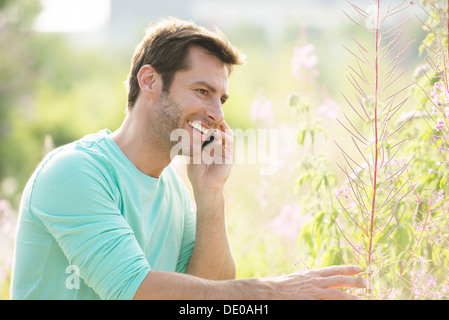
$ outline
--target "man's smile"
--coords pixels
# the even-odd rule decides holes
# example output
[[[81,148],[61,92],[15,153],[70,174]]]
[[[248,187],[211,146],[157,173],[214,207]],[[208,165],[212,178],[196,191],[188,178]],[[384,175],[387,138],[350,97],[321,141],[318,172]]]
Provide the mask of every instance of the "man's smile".
[[[193,121],[189,120],[188,123],[191,127],[202,134],[202,135],[207,136],[215,130],[212,128],[208,128],[202,125],[201,122],[197,121]]]

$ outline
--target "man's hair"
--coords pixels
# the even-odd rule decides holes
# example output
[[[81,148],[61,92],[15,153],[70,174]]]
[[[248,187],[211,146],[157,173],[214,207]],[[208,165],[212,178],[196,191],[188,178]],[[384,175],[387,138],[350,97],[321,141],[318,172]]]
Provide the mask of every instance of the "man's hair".
[[[244,64],[245,56],[229,42],[224,34],[218,29],[212,32],[190,21],[185,21],[174,18],[168,18],[150,26],[146,29],[146,33],[141,43],[137,46],[132,59],[129,76],[125,82],[128,90],[128,99],[127,103],[128,109],[132,108],[136,101],[140,90],[137,78],[137,75],[142,66],[149,64],[161,75],[163,84],[163,91],[168,92],[175,73],[182,70],[188,70],[189,66],[188,55],[190,46],[198,46],[203,48],[223,62],[228,69],[230,75],[233,65],[239,65]]]

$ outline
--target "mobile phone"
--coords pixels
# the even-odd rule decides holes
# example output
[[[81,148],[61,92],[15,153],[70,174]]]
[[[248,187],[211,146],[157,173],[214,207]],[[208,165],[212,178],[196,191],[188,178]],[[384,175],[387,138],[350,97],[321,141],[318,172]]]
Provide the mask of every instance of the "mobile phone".
[[[211,132],[204,142],[203,141],[202,148],[203,148],[210,143],[215,139],[213,135],[217,130],[216,128],[215,130]]]

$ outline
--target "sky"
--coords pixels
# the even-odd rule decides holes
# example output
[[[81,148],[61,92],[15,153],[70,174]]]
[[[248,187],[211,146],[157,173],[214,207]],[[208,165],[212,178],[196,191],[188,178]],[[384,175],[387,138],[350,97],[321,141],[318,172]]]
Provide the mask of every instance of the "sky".
[[[332,20],[340,16],[335,9],[345,4],[345,0],[282,0],[278,1],[264,0],[187,0],[181,6],[178,1],[173,1],[168,4],[150,0],[146,4],[135,0],[131,1],[121,0],[129,6],[128,11],[132,9],[136,18],[142,14],[150,16],[156,12],[177,12],[174,7],[184,8],[189,16],[194,16],[203,20],[212,19],[224,24],[243,19],[257,23],[261,21],[271,21],[282,26],[286,15],[294,15],[308,24],[313,23],[322,23],[327,24]],[[41,0],[43,9],[35,24],[35,30],[43,32],[91,32],[101,29],[108,20],[111,14],[111,1],[117,5],[120,0]],[[144,11],[140,13],[138,8]]]
[[[34,26],[37,31],[48,32],[88,32],[98,30],[108,21],[110,13],[110,0],[41,0],[43,9],[36,21]]]
[[[143,16],[150,18],[153,13],[169,14],[183,8],[189,16],[205,20],[211,19],[224,26],[237,20],[243,20],[258,24],[262,22],[270,23],[270,28],[282,28],[287,19],[295,19],[304,24],[313,25],[330,26],[345,18],[342,10],[351,10],[347,1],[343,0],[279,0],[275,1],[267,0],[186,0],[180,4],[179,0],[164,0],[165,2],[154,1],[142,2],[134,0],[40,0],[43,8],[35,23],[35,30],[43,32],[53,32],[74,33],[93,32],[101,29],[108,22],[111,15],[111,2],[130,15],[136,21]],[[374,0],[350,0],[366,10]],[[400,0],[383,0],[382,3],[384,7],[390,3],[394,6]],[[124,2],[127,6],[123,7]]]

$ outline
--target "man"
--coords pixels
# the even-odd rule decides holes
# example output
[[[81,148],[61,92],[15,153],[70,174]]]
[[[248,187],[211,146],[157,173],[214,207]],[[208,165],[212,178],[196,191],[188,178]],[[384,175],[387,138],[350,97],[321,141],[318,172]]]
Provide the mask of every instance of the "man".
[[[150,27],[134,54],[128,79],[128,102],[126,119],[116,132],[105,130],[55,150],[42,161],[26,186],[21,203],[11,290],[12,299],[287,299],[355,299],[339,287],[365,287],[363,278],[351,277],[361,271],[356,266],[337,266],[272,278],[235,279],[235,266],[226,231],[224,185],[230,173],[233,156],[233,136],[224,119],[222,107],[228,97],[228,79],[232,66],[244,63],[242,54],[230,44],[220,32],[213,33],[190,22],[168,19]],[[180,144],[179,152],[193,160],[196,153],[214,155],[212,163],[190,161],[188,172],[197,207],[197,213],[191,213],[189,193],[170,165],[173,148]],[[170,138],[175,129],[185,131],[189,139],[180,142]],[[201,148],[202,143],[212,132],[215,140]]]

